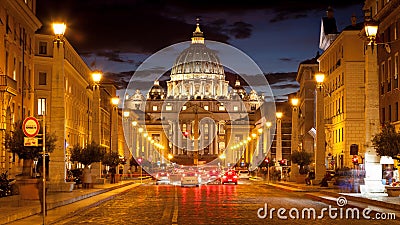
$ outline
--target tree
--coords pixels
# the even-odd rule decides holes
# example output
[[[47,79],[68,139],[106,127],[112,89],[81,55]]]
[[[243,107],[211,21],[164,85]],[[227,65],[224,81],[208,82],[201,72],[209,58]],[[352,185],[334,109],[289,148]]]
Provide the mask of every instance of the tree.
[[[31,170],[33,164],[33,160],[39,158],[43,150],[43,146],[32,147],[34,146],[24,146],[24,138],[25,136],[22,129],[23,121],[18,121],[14,124],[15,130],[6,134],[5,141],[5,145],[6,149],[7,149],[13,153],[17,154],[20,159],[23,159],[23,167],[22,176],[26,177],[30,176]],[[57,139],[55,134],[51,134],[46,132],[45,142],[46,152],[53,152],[56,146],[55,142]],[[43,143],[43,140],[38,140],[39,145]],[[43,133],[42,125],[39,133]]]
[[[102,161],[103,164],[106,165],[107,165],[113,168],[118,166],[121,162],[121,160],[119,154],[116,152],[109,152],[111,153],[106,153]]]
[[[291,156],[291,158],[292,162],[299,165],[300,166],[299,171],[300,174],[306,174],[307,172],[304,167],[304,166],[309,165],[312,161],[313,156],[312,154],[305,151],[306,150],[302,150],[300,151],[294,151]]]
[[[386,123],[383,127],[381,132],[373,136],[372,143],[375,149],[376,149],[377,155],[382,156],[389,156],[393,158],[394,159],[399,159],[398,155],[400,154],[400,133],[396,132],[395,128],[392,124],[388,123]]]
[[[103,160],[105,153],[105,149],[98,144],[94,142],[92,142],[89,144],[84,148],[78,145],[76,145],[72,148],[71,153],[71,161],[76,161],[85,165],[85,167],[90,165],[95,162],[99,162]]]

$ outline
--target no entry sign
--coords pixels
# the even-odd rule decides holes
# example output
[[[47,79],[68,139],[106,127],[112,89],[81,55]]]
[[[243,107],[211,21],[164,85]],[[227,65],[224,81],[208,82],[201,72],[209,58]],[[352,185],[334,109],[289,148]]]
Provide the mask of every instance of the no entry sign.
[[[27,117],[23,122],[22,128],[24,133],[27,137],[31,137],[31,138],[36,136],[39,132],[40,126],[38,120],[34,117]]]

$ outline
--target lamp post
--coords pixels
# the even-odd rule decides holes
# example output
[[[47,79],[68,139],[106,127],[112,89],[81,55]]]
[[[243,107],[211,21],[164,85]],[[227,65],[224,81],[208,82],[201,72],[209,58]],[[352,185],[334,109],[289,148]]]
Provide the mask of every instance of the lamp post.
[[[279,166],[278,162],[282,159],[282,140],[281,125],[283,114],[282,112],[276,112],[276,116],[277,124],[276,123],[277,128],[276,133],[277,133],[276,142],[276,157],[277,166]]]
[[[299,103],[299,99],[296,97],[295,97],[291,99],[292,111],[292,126],[291,145],[291,154],[297,150],[298,144],[298,121],[299,109],[298,107]],[[295,180],[297,175],[299,174],[298,168],[292,161],[291,164],[291,173],[290,180],[293,181]]]
[[[110,152],[113,151],[117,151],[118,153],[118,110],[119,98],[117,97],[113,97],[112,99],[111,97],[112,110],[110,114]]]
[[[270,135],[270,129],[272,125],[272,122],[268,121],[265,123],[267,130],[266,134],[265,132],[266,138],[264,139],[265,141],[263,152],[266,156],[267,154],[269,158],[271,158],[271,154],[270,151],[267,152],[269,146],[271,146],[270,139],[271,141],[270,137],[271,133]]]
[[[100,100],[101,102],[100,95],[100,82],[102,78],[102,73],[99,71],[94,71],[92,74],[92,78],[93,84],[92,88],[93,92],[93,109],[92,107],[93,115],[93,120],[92,141],[95,141],[93,142],[100,144],[101,137],[100,136],[101,132],[100,113]]]
[[[379,127],[379,79],[377,63],[377,51],[374,51],[376,37],[378,26],[370,17],[366,16],[365,26],[365,30],[368,41],[365,50],[365,145],[365,169],[366,173],[365,178],[365,186],[368,192],[382,192],[384,188],[381,182],[382,176],[382,166],[375,150],[372,145],[371,140],[374,135],[378,133]]]
[[[326,171],[325,160],[325,140],[324,107],[324,90],[323,83],[325,78],[325,74],[321,72],[315,73],[315,79],[317,83],[316,98],[316,148],[314,152],[315,168],[314,173],[315,171],[315,178],[316,182],[321,181],[325,175]]]
[[[223,153],[219,155],[219,157],[222,161],[222,165],[224,169],[225,167],[225,161],[226,157],[225,153]]]

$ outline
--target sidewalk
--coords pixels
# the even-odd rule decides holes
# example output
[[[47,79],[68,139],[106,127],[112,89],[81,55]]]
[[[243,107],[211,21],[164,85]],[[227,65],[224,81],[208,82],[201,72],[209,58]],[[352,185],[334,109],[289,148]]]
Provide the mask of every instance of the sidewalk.
[[[63,217],[88,207],[98,204],[130,189],[140,185],[140,180],[125,180],[115,184],[96,184],[92,189],[75,189],[71,192],[48,192],[47,199],[48,215],[46,221],[49,225],[54,222]],[[39,200],[21,200],[19,195],[0,198],[0,224],[4,224],[8,223],[13,224],[42,224],[42,217],[40,214],[41,209]]]
[[[396,217],[400,217],[400,197],[390,197],[385,193],[371,193],[363,195],[360,193],[344,193],[336,186],[325,187],[321,187],[318,185],[312,185],[300,184],[293,182],[278,182],[266,184],[268,185],[282,190],[296,192],[307,192],[306,196],[319,201],[329,204],[333,205],[337,205],[338,197],[344,197],[347,201],[346,203],[348,206],[360,208],[369,208],[376,212],[383,212],[387,213],[392,212],[396,213]]]

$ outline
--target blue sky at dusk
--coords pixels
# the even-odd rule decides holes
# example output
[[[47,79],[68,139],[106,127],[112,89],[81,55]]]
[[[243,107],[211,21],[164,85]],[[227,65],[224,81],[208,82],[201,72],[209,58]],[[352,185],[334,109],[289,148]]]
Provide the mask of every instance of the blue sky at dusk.
[[[244,2],[226,1],[209,1],[197,2],[179,1],[144,1],[120,0],[116,1],[98,0],[89,0],[85,1],[73,0],[60,3],[49,0],[38,1],[37,9],[38,15],[44,25],[43,32],[48,31],[50,22],[57,20],[66,21],[68,27],[65,35],[81,56],[92,69],[100,69],[109,77],[117,81],[127,82],[135,69],[150,55],[170,45],[185,41],[189,41],[194,30],[197,16],[200,20],[201,28],[207,40],[218,41],[232,45],[245,53],[255,61],[264,73],[277,73],[296,72],[300,62],[315,56],[318,49],[321,22],[321,18],[326,15],[326,10],[329,5],[333,6],[339,31],[349,24],[351,15],[356,14],[359,23],[363,20],[362,15],[363,1],[319,1],[315,0],[303,1],[248,1]],[[275,94],[282,95],[296,91],[296,83],[292,76],[291,80],[283,79],[276,79],[269,81]]]

